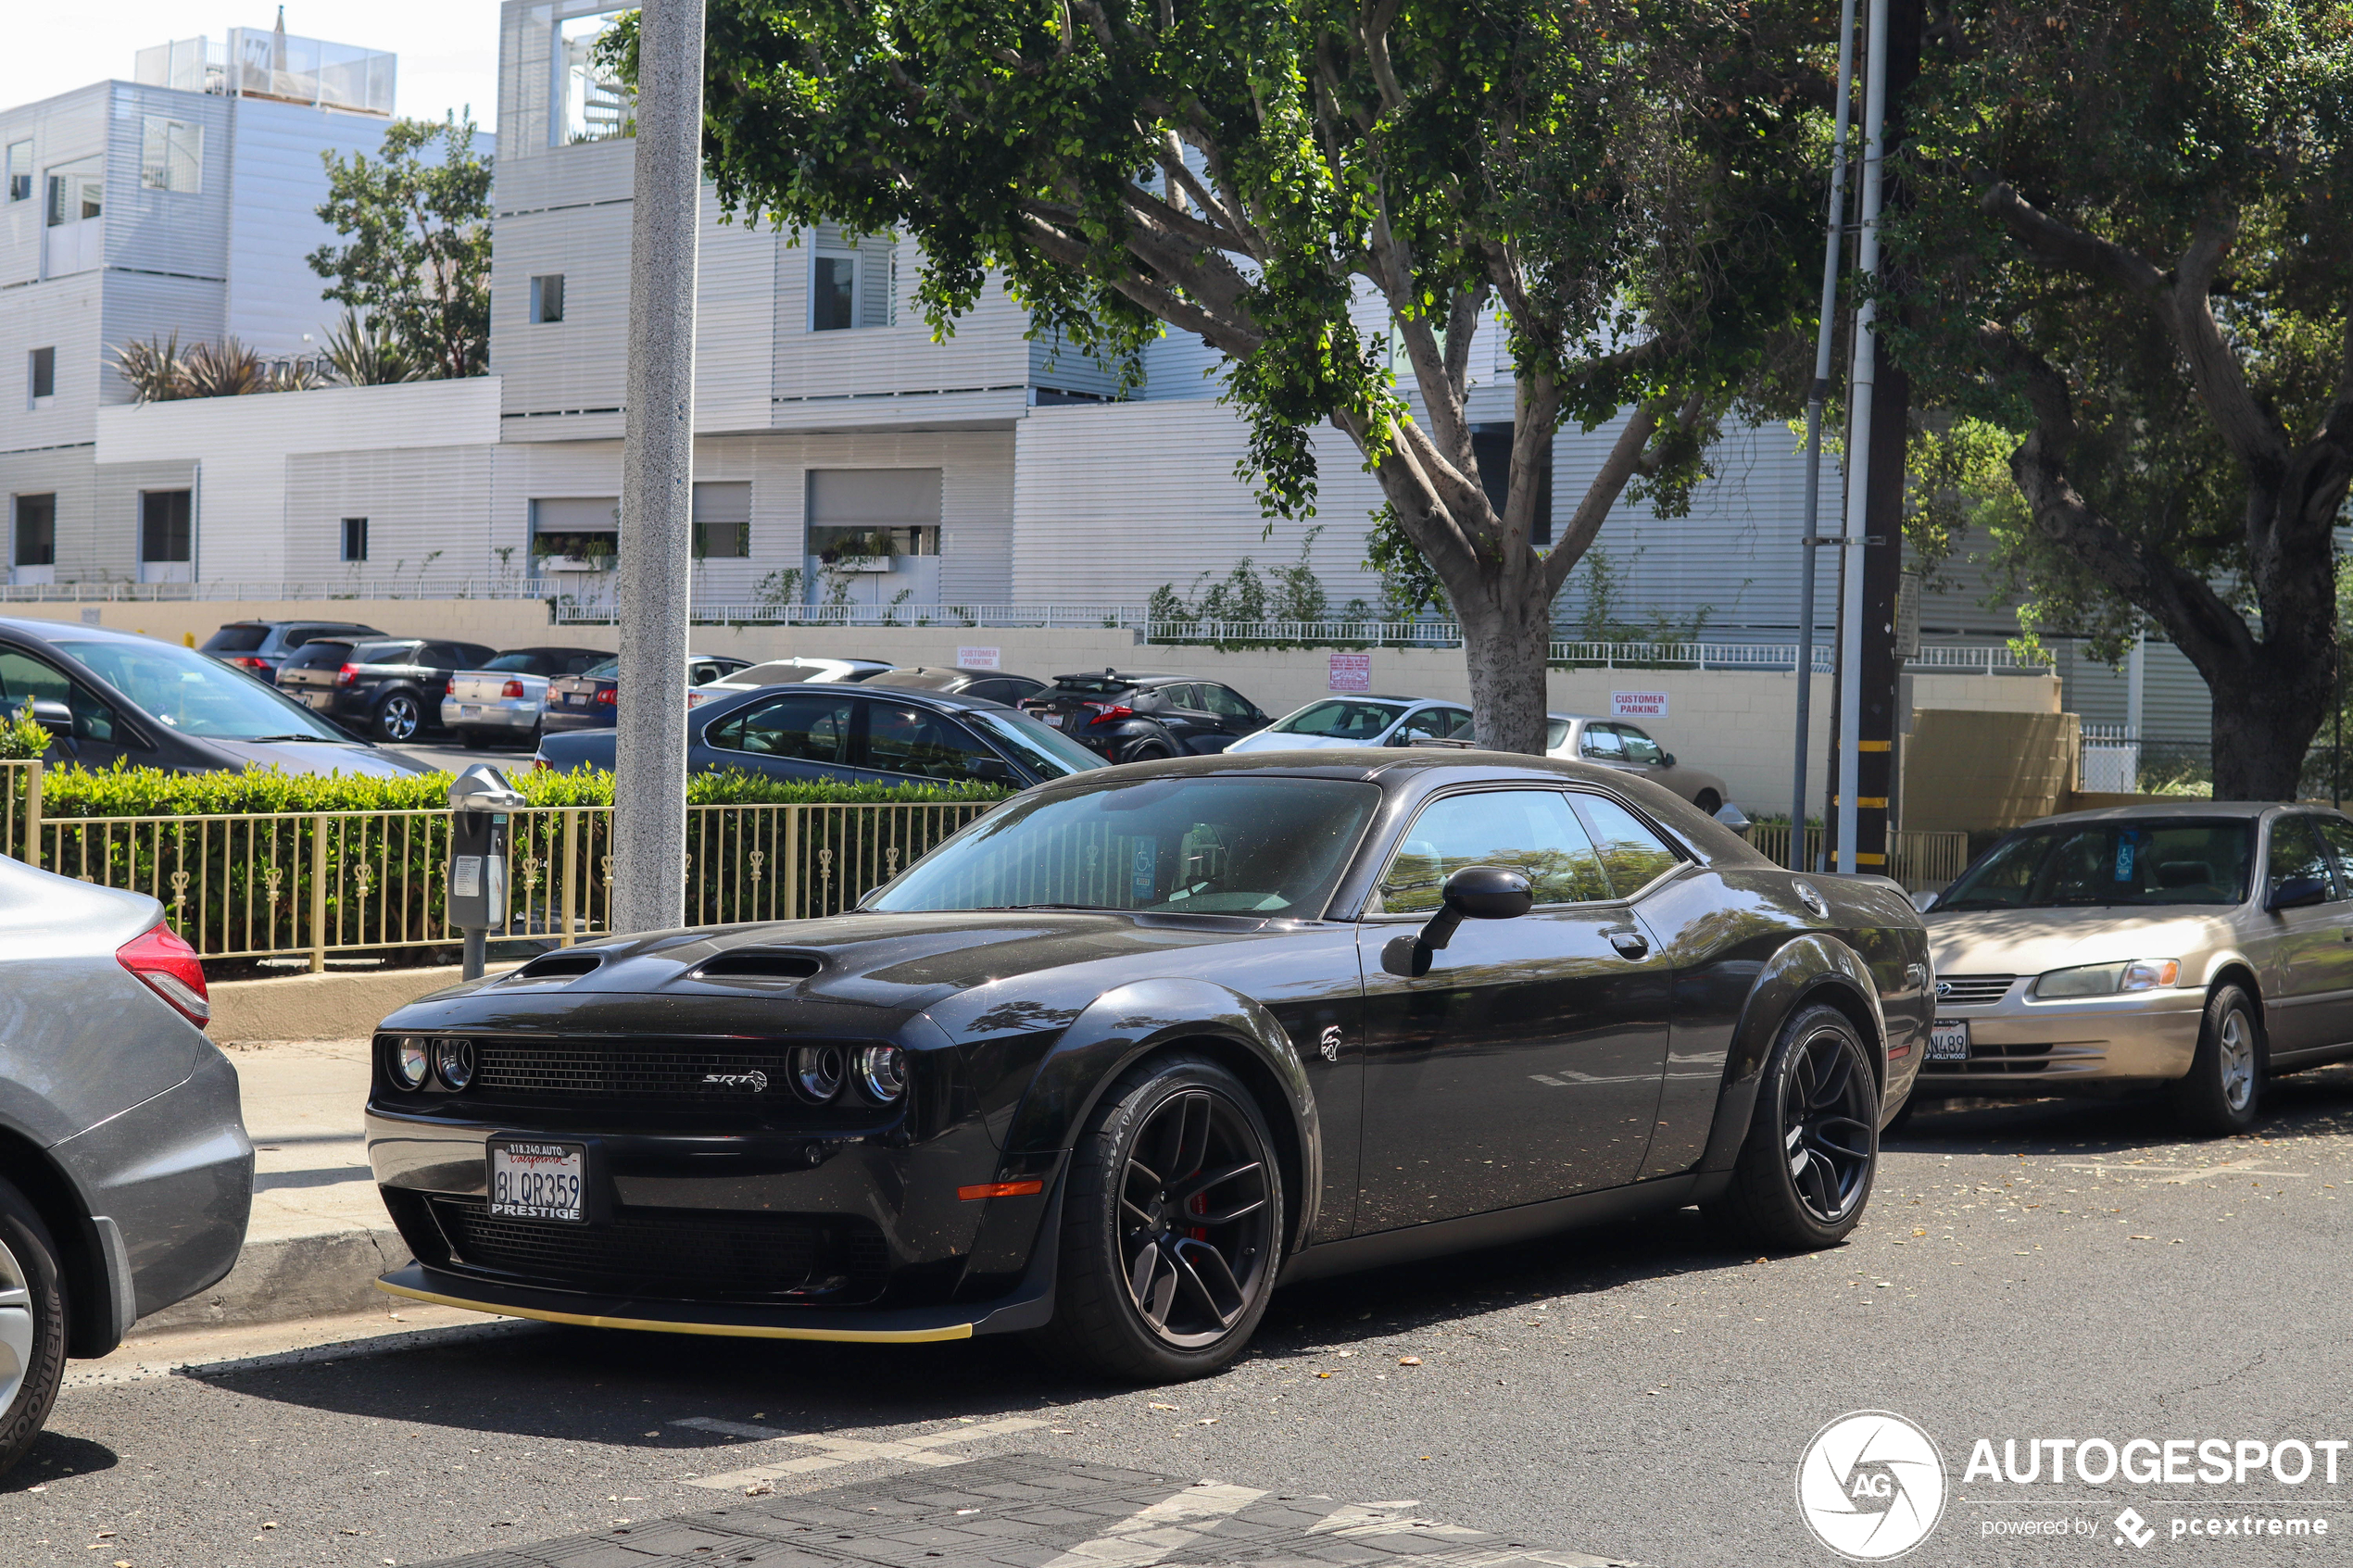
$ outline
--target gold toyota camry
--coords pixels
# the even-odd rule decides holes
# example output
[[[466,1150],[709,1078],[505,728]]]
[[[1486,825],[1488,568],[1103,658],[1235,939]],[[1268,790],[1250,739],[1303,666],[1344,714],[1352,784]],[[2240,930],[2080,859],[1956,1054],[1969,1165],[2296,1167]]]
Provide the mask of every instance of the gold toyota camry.
[[[2216,1135],[2244,1131],[2257,1121],[2266,1077],[2353,1057],[2353,821],[2336,810],[2259,803],[2190,802],[2074,813],[2039,821],[2006,835],[1924,909],[1937,981],[1936,1020],[1913,1098],[2102,1094],[2162,1084],[2187,1125]]]

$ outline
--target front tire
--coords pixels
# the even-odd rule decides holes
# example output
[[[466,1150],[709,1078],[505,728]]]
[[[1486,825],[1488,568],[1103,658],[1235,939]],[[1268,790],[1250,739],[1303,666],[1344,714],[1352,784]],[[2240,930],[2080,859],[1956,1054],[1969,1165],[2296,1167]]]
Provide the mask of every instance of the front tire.
[[[1803,1007],[1785,1022],[1762,1075],[1750,1127],[1725,1195],[1704,1210],[1718,1229],[1746,1245],[1814,1251],[1839,1244],[1859,1223],[1874,1182],[1878,1149],[1879,1088],[1863,1039],[1847,1015],[1826,1004]]]
[[[1712,817],[1723,807],[1723,800],[1719,794],[1712,789],[1703,789],[1697,794],[1692,802],[1698,809]]]
[[[1265,1311],[1281,1255],[1283,1203],[1280,1169],[1265,1119],[1248,1091],[1224,1068],[1196,1056],[1151,1060],[1131,1070],[1108,1090],[1077,1142],[1065,1180],[1056,1316],[1032,1341],[1049,1359],[1131,1383],[1168,1383],[1209,1375],[1231,1362],[1245,1346]]]
[[[41,1218],[13,1185],[0,1179],[0,1475],[5,1475],[29,1450],[38,1436],[60,1386],[66,1360],[65,1298],[57,1250]]]
[[[382,700],[377,706],[372,716],[372,726],[381,740],[393,743],[403,743],[414,738],[422,725],[422,709],[414,696],[405,693],[396,693]]]
[[[2212,1136],[2226,1136],[2249,1131],[2259,1119],[2266,1051],[2259,1015],[2254,1002],[2238,985],[2219,985],[2209,997],[2190,1073],[2171,1085],[2170,1095],[2176,1116],[2189,1130]]]

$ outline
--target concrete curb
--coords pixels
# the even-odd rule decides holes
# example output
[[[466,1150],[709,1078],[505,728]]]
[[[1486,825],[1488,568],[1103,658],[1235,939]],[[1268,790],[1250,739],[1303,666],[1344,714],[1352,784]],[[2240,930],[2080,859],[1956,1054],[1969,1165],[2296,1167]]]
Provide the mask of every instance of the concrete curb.
[[[309,974],[208,985],[213,1014],[207,1033],[216,1040],[237,1041],[358,1038],[371,1035],[383,1018],[417,998],[462,982],[461,969],[450,966],[355,973]],[[517,966],[497,963],[487,970],[495,976]]]
[[[231,1273],[211,1288],[137,1322],[136,1330],[141,1336],[173,1329],[271,1323],[346,1314],[382,1305],[389,1299],[372,1288],[378,1275],[410,1262],[409,1248],[387,1221],[381,1228],[347,1227],[247,1244]]]

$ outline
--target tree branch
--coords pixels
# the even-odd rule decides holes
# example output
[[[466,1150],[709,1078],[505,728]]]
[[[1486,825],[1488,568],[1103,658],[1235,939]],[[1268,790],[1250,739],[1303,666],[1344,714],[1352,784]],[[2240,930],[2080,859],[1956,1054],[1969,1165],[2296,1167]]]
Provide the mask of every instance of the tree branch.
[[[1566,527],[1559,531],[1543,564],[1547,601],[1557,596],[1569,571],[1588,550],[1628,483],[1635,476],[1647,444],[1659,424],[1655,409],[1647,404],[1637,408],[1611,447]]]

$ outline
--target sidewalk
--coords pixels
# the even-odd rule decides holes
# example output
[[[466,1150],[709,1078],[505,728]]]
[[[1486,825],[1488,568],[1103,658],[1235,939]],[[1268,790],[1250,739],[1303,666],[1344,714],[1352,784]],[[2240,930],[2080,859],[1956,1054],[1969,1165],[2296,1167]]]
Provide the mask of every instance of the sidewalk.
[[[257,1149],[256,1190],[245,1248],[233,1272],[210,1289],[138,1323],[135,1334],[326,1316],[381,1308],[386,1300],[371,1284],[380,1273],[407,1263],[410,1254],[392,1226],[367,1165],[361,1119],[370,1076],[369,1039],[273,1042],[228,1049],[240,1079],[245,1124]]]

